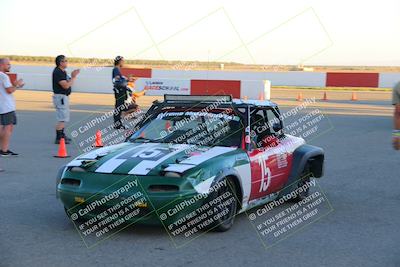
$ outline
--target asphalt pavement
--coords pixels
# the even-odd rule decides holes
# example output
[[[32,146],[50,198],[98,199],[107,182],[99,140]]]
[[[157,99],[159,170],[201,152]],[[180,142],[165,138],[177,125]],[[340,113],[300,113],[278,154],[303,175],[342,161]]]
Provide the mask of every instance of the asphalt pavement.
[[[336,112],[326,112],[331,126],[309,140],[311,144],[324,148],[326,154],[325,175],[317,182],[332,206],[332,211],[289,237],[266,248],[247,216],[243,214],[238,215],[232,230],[222,233],[210,232],[177,249],[163,227],[134,225],[91,248],[87,248],[72,223],[66,216],[62,206],[55,196],[55,178],[58,168],[70,160],[53,158],[58,148],[53,143],[54,134],[53,125],[55,120],[50,101],[46,96],[40,100],[19,98],[18,125],[13,136],[11,149],[22,154],[16,158],[0,158],[0,166],[7,171],[0,174],[0,266],[199,266],[400,266],[400,191],[400,153],[391,149],[391,130],[390,103],[387,99],[373,100],[364,100],[360,103],[340,102],[329,107],[323,106],[322,110],[334,108]],[[76,122],[94,112],[106,111],[110,106],[108,100],[103,103],[76,103],[71,119]],[[76,145],[68,145],[68,151],[71,156],[77,156],[80,152]],[[293,101],[285,104],[284,111],[297,104]],[[360,108],[369,112],[351,113]]]

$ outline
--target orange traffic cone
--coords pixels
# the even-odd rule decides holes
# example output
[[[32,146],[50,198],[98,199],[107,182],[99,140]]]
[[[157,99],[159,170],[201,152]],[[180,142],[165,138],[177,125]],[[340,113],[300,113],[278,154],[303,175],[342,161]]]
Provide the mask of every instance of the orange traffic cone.
[[[70,157],[68,156],[64,138],[61,138],[60,141],[58,153],[59,154],[53,157],[60,158],[66,158]]]
[[[357,97],[356,93],[354,91],[352,94],[351,101],[357,101],[358,100]]]
[[[102,147],[104,146],[102,140],[102,135],[100,130],[97,130],[96,134],[95,147]]]
[[[328,100],[327,95],[326,91],[325,93],[324,91],[324,95],[322,99],[323,101],[327,101]]]
[[[259,95],[259,100],[264,101],[265,99],[264,98],[264,94],[262,91]]]
[[[301,92],[298,94],[298,95],[296,100],[299,101],[303,101],[303,96]]]

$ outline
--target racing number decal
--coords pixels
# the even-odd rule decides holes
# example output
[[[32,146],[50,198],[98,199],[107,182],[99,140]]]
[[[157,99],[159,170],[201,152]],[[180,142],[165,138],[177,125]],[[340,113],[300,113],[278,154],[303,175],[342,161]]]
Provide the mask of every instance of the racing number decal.
[[[160,156],[163,156],[167,154],[162,152],[168,152],[169,154],[170,150],[167,148],[159,148],[151,147],[147,149],[139,151],[131,156],[134,157],[138,157],[144,159],[153,159],[160,158]]]
[[[155,168],[164,161],[173,156],[183,151],[188,148],[188,145],[177,145],[170,147],[157,147],[153,146],[142,150],[137,152],[132,155],[132,158],[140,159],[140,162],[133,167],[127,174],[143,175],[147,175],[151,170]]]
[[[256,149],[249,153],[251,170],[251,191],[249,200],[259,199],[265,197],[269,194],[276,191],[278,183],[280,182],[280,170],[277,166],[277,154],[272,151],[267,151]]]
[[[267,167],[266,160],[263,159],[263,157],[260,157],[258,161],[261,171],[261,181],[259,190],[260,194],[262,192],[266,192],[271,182],[271,175],[272,177],[271,171],[269,167]]]
[[[249,153],[250,160],[251,174],[251,192],[249,200],[259,199],[265,197],[270,194],[281,190],[288,180],[289,172],[291,168],[290,161],[291,163],[290,155],[282,155],[277,151],[272,150],[266,151],[259,150],[255,150]]]

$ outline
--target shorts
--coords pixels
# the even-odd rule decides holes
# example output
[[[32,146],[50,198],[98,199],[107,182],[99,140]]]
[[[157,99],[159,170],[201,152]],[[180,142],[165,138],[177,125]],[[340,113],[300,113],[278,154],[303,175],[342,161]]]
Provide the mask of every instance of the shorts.
[[[17,123],[16,112],[14,111],[3,114],[0,114],[0,125],[6,126],[9,125],[16,125]]]
[[[70,118],[70,112],[69,101],[69,97],[65,95],[61,94],[54,94],[53,97],[53,103],[56,110],[56,117],[57,121],[62,122],[69,122]]]

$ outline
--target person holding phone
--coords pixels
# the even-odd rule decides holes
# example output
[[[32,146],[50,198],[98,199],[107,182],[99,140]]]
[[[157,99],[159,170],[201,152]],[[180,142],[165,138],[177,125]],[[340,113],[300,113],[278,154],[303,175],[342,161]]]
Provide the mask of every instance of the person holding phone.
[[[59,144],[62,137],[68,145],[72,140],[68,137],[67,137],[64,131],[65,127],[65,123],[69,122],[70,118],[69,94],[71,94],[73,85],[76,80],[80,70],[78,69],[72,71],[71,76],[68,75],[66,70],[68,66],[68,62],[67,58],[63,55],[56,56],[55,62],[56,66],[54,70],[52,76],[53,94],[53,103],[56,110],[56,116],[57,120],[56,129],[56,135],[55,144]]]
[[[5,73],[10,71],[11,67],[10,60],[7,58],[0,58],[0,145],[1,147],[0,156],[4,157],[15,156],[19,155],[9,150],[9,145],[11,137],[14,127],[17,123],[16,110],[16,106],[15,99],[13,93],[18,89],[24,86],[24,83],[22,79],[17,80],[13,83],[11,83],[9,76]]]

